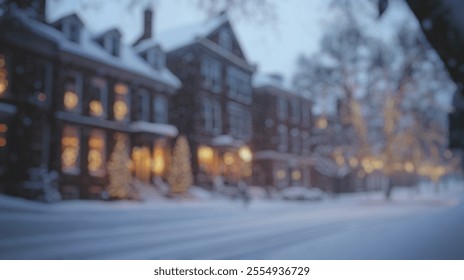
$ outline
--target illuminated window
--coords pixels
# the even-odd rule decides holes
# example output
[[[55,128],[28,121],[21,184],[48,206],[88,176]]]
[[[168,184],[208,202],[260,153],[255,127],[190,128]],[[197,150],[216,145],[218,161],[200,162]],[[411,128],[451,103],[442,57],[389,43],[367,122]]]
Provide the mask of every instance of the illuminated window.
[[[286,178],[286,171],[282,169],[278,170],[276,173],[276,177],[278,180],[282,180]]]
[[[115,97],[115,101],[113,106],[113,110],[115,119],[119,121],[126,120],[128,119],[128,115],[129,111],[128,106],[129,95],[129,91],[128,86],[122,83],[117,83],[114,87]]]
[[[107,100],[106,102],[107,94],[107,86],[106,81],[100,78],[93,78],[91,84],[90,90],[89,115],[97,117],[102,117],[106,116],[106,108]]]
[[[165,146],[165,142],[160,140],[155,143],[153,151],[153,156],[152,169],[155,176],[163,176],[166,170],[167,162],[167,154],[164,148]]]
[[[62,171],[66,173],[78,173],[80,170],[79,164],[80,160],[80,145],[79,132],[77,127],[73,126],[64,126],[62,131],[61,148],[61,161]]]
[[[167,99],[163,96],[155,96],[153,103],[154,115],[154,121],[158,123],[168,123],[168,103]]]
[[[324,117],[320,117],[317,121],[317,127],[321,129],[323,129],[327,128],[328,124],[328,122],[326,118]]]
[[[291,177],[293,181],[299,181],[301,178],[301,172],[299,170],[295,170],[291,173]]]
[[[99,130],[92,130],[90,134],[88,145],[89,145],[88,160],[88,169],[90,174],[96,176],[103,176],[105,173],[106,149],[105,136],[103,131]]]
[[[66,77],[65,84],[65,90],[63,99],[65,111],[80,112],[80,102],[82,94],[82,75],[78,73],[73,73]]]
[[[6,63],[6,59],[4,55],[0,54],[0,97],[1,97],[5,95],[8,88],[8,73]]]
[[[214,163],[214,149],[208,146],[199,146],[197,152],[198,163],[200,167],[200,169],[204,171],[209,172],[212,170],[212,166]]]

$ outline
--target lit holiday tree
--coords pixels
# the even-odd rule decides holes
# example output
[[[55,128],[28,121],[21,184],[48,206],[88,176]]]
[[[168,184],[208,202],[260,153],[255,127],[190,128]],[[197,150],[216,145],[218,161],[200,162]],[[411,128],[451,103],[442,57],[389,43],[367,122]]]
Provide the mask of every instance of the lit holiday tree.
[[[191,167],[190,158],[191,157],[189,145],[187,140],[185,136],[180,136],[177,140],[174,148],[172,160],[168,176],[168,182],[171,187],[171,194],[183,194],[187,192],[193,181],[192,171]]]
[[[131,191],[131,184],[132,178],[131,173],[128,167],[128,164],[130,160],[127,149],[126,140],[123,135],[117,134],[115,137],[116,143],[113,151],[111,155],[108,163],[108,167],[109,183],[107,189],[108,193],[111,198],[123,199],[128,198],[132,195]]]

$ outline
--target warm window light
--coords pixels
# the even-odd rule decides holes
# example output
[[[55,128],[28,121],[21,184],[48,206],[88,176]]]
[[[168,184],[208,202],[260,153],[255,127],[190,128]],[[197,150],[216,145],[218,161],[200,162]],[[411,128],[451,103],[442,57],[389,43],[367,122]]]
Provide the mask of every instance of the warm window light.
[[[104,158],[105,142],[102,135],[98,133],[94,133],[90,136],[89,140],[88,165],[88,170],[92,173],[93,173],[103,172]]]
[[[0,137],[0,147],[5,147],[7,144],[7,142],[5,138],[4,137]]]
[[[414,172],[414,165],[410,162],[406,162],[404,165],[405,172],[406,170],[409,174],[410,173]]]
[[[153,163],[153,171],[155,175],[160,176],[164,173],[166,164],[165,161],[164,156],[164,152],[161,146],[155,146],[155,148],[153,156],[154,156]]]
[[[126,103],[122,101],[116,101],[113,109],[116,120],[122,120],[127,116],[128,110]]]
[[[214,156],[214,152],[212,148],[207,146],[200,146],[198,149],[198,157],[200,161],[200,162],[204,163],[208,162],[212,162]]]
[[[0,96],[3,96],[6,91],[8,86],[7,73],[6,67],[5,58],[3,55],[0,55]]]
[[[223,157],[224,161],[224,162],[226,165],[230,165],[234,164],[235,160],[234,155],[230,152],[226,152]]]
[[[61,140],[61,144],[62,148],[61,157],[62,170],[65,172],[74,170],[79,168],[78,164],[79,152],[80,147],[77,128],[73,127],[63,127],[63,136]]]
[[[0,124],[0,133],[4,133],[7,132],[8,128],[6,124]]]
[[[301,172],[298,170],[294,170],[296,171],[293,171],[291,175],[292,179],[292,180],[297,181],[301,179]]]
[[[100,170],[103,162],[101,152],[95,149],[91,149],[89,152],[88,157],[88,162],[89,160],[88,167],[89,171],[94,172],[96,172]]]
[[[96,116],[102,116],[103,114],[103,108],[101,102],[97,100],[94,100],[90,102],[90,111],[91,115]]]
[[[345,164],[345,160],[343,156],[341,155],[337,155],[336,158],[336,163],[340,166],[344,165]]]
[[[281,169],[282,170],[278,170],[276,174],[277,179],[281,180],[285,178],[286,176],[286,171]]]
[[[79,98],[78,98],[77,94],[71,91],[66,91],[64,95],[64,104],[66,109],[69,110],[74,110],[77,106],[79,102]]]
[[[349,161],[350,166],[354,168],[358,166],[358,161],[357,159],[353,157],[353,159],[352,157]]]
[[[327,119],[324,117],[320,117],[317,121],[317,126],[318,128],[323,129],[327,128],[328,124]]]
[[[128,88],[125,84],[119,83],[117,84],[116,84],[114,88],[114,92],[121,95],[124,95],[128,93]]]
[[[252,161],[252,153],[249,147],[248,146],[244,146],[240,148],[238,152],[241,159],[245,162],[247,162],[247,163]]]

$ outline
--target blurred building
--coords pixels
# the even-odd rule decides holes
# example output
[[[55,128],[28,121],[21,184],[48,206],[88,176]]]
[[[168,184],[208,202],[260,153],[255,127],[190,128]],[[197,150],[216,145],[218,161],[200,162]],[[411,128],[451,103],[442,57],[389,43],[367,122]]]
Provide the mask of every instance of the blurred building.
[[[169,159],[169,140],[178,134],[177,129],[168,123],[168,101],[180,86],[180,82],[165,66],[165,56],[157,44],[144,48],[124,44],[119,31],[115,28],[99,34],[91,33],[75,13],[51,23],[45,22],[42,11],[38,13],[19,7],[12,3],[9,10],[0,19],[0,85],[0,174],[4,191],[30,197],[41,196],[47,188],[47,178],[51,179],[57,174],[61,192],[67,198],[99,198],[104,194],[108,175],[106,166],[114,147],[116,137],[123,140],[128,154],[132,158],[131,165],[134,175],[142,181],[150,182],[155,176],[164,176]],[[147,10],[145,17],[144,39],[150,36],[151,12]]]
[[[280,189],[290,186],[310,186],[311,150],[312,104],[310,100],[285,87],[281,76],[275,75],[256,75],[253,81],[253,104],[254,150],[255,154],[253,162],[253,184]]]
[[[251,175],[251,143],[253,134],[252,127],[252,93],[251,80],[256,67],[248,62],[235,35],[232,27],[225,13],[221,13],[208,21],[179,28],[159,34],[157,38],[167,53],[167,66],[182,80],[182,86],[173,100],[173,104],[170,115],[173,123],[177,126],[180,132],[188,137],[191,147],[194,176],[197,184],[212,186],[214,182],[220,179],[222,183],[235,185],[240,180],[248,180]],[[143,41],[140,46],[144,45]]]

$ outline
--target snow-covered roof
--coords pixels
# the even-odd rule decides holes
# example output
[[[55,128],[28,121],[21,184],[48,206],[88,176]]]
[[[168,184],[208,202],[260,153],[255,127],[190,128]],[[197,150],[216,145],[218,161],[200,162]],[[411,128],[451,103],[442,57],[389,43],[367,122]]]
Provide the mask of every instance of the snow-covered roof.
[[[138,121],[131,124],[130,123],[130,128],[132,132],[144,132],[156,134],[171,137],[175,137],[178,135],[178,131],[176,127],[172,125],[167,124],[153,123],[142,121]]]
[[[121,42],[121,50],[120,55],[116,57],[109,53],[93,39],[97,36],[84,27],[81,32],[80,42],[76,43],[68,40],[62,32],[49,25],[32,19],[23,14],[18,11],[17,16],[25,25],[28,29],[57,43],[60,50],[80,56],[109,65],[109,66],[132,72],[168,85],[175,88],[179,88],[181,84],[180,80],[170,71],[165,66],[159,70],[154,69],[140,57],[132,47]]]
[[[211,141],[211,144],[214,146],[224,146],[239,147],[243,145],[245,143],[241,140],[239,140],[234,138],[230,135],[222,135],[214,137]]]
[[[158,41],[160,42],[163,49],[169,52],[187,45],[195,41],[196,38],[204,38],[210,34],[222,25],[228,21],[227,16],[223,14],[208,20],[199,23],[186,26],[179,27],[174,29],[162,32],[161,31],[157,37],[157,40],[142,42],[142,43],[146,49],[151,46]]]
[[[258,73],[253,76],[253,80],[252,83],[254,88],[271,87],[287,92],[287,93],[297,95],[286,82],[277,78],[272,75],[266,74]]]

